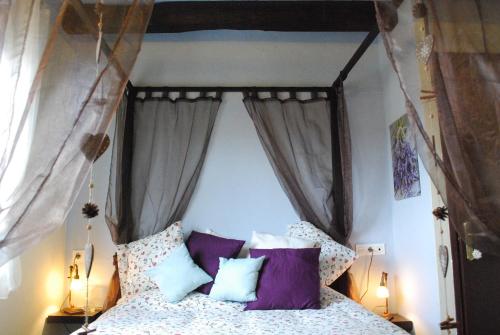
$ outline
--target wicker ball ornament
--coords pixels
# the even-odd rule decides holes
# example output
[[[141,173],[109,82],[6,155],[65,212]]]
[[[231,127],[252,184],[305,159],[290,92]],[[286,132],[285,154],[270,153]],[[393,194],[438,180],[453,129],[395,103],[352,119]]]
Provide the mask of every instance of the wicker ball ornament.
[[[445,221],[448,216],[448,208],[445,206],[441,207],[437,207],[433,210],[433,214],[438,220]]]
[[[90,219],[95,217],[98,216],[99,212],[99,210],[98,206],[94,203],[88,202],[87,204],[86,202],[82,208],[82,214],[85,218]]]

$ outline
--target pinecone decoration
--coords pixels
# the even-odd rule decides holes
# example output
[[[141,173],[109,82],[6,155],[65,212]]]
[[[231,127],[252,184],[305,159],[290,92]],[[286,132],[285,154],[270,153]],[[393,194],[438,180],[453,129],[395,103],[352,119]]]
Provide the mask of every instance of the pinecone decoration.
[[[99,215],[99,209],[97,205],[93,203],[89,202],[90,203],[85,203],[85,204],[82,208],[82,213],[85,218],[90,219]]]
[[[444,207],[438,207],[433,210],[433,215],[439,220],[443,221],[447,219],[448,217],[448,210],[446,206],[442,206]]]

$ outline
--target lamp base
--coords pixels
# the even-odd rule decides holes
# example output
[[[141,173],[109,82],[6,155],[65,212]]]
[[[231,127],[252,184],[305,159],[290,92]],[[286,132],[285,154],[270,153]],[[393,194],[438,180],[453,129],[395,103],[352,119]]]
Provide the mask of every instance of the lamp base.
[[[72,307],[66,307],[62,309],[62,313],[63,312],[70,315],[78,314],[82,314],[84,313],[84,309],[80,308]]]
[[[381,316],[385,319],[389,321],[393,319],[393,315],[392,313],[384,312]]]

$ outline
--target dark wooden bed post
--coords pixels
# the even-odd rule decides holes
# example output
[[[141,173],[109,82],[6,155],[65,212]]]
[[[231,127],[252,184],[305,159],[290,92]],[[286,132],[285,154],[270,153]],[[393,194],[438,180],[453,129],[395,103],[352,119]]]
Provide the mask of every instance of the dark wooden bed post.
[[[332,191],[335,206],[334,211],[334,219],[339,228],[338,232],[344,236],[346,235],[344,227],[344,193],[341,155],[339,130],[339,120],[337,110],[338,105],[337,86],[335,83],[328,93],[330,104],[331,121],[330,119],[331,133],[332,159],[332,172],[333,176]],[[332,288],[349,297],[349,275],[346,270],[331,286]],[[348,241],[338,241],[344,243]]]
[[[338,106],[338,100],[337,89],[342,85],[349,73],[378,35],[379,31],[376,26],[372,31],[369,32],[358,48],[337,77],[328,93],[330,102],[331,120],[332,161],[332,169],[333,179],[332,190],[335,207],[335,221],[337,224],[337,232],[347,239],[339,242],[348,243],[348,234],[345,230],[344,199],[344,191],[342,165],[342,160],[340,142]],[[346,271],[330,286],[334,289],[355,300],[358,294],[354,288],[348,271]]]

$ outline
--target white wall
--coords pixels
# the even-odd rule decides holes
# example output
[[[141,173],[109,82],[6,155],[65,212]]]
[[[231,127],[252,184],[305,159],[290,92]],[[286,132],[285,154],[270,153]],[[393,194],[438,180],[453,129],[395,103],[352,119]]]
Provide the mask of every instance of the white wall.
[[[420,171],[421,195],[413,198],[397,201],[392,197],[391,201],[392,209],[392,221],[394,241],[394,270],[396,274],[396,279],[397,304],[399,312],[414,321],[417,334],[439,334],[440,310],[437,265],[435,242],[435,229],[432,214],[431,181],[422,164],[419,161]],[[397,80],[392,73],[388,73],[386,89],[386,123],[387,127],[404,114],[404,101],[399,92],[399,86],[395,86]],[[392,188],[392,177],[388,182]],[[386,134],[388,143],[390,134]]]
[[[242,93],[230,93],[224,95],[224,99],[218,114],[206,160],[197,188],[183,220],[183,227],[187,233],[193,229],[202,231],[208,227],[224,235],[249,240],[253,230],[279,234],[283,234],[287,224],[295,222],[299,220],[276,178],[261,146],[252,123],[242,103]]]
[[[397,306],[399,313],[413,320],[415,328],[417,334],[440,334],[439,325],[441,320],[440,311],[438,272],[435,235],[435,225],[432,213],[432,204],[431,181],[422,163],[419,161],[421,196],[397,201],[391,195],[390,200],[394,247],[394,266],[396,286]],[[405,113],[405,102],[399,86],[399,81],[388,60],[384,46],[380,43],[380,70],[384,89],[385,131],[386,142],[390,143],[388,128],[391,124]],[[409,36],[413,36],[413,29],[411,11],[411,2],[406,1],[399,9],[399,29],[405,29],[409,31]],[[419,76],[416,57],[405,62],[405,79],[419,84]],[[390,176],[387,187],[392,188],[392,166],[388,165],[388,172]],[[387,156],[390,157],[390,146],[386,146]]]
[[[46,316],[58,310],[63,300],[64,274],[65,261],[64,257],[65,243],[65,228],[61,227],[38,244],[24,252],[20,257],[22,278],[20,287],[9,295],[8,299],[0,301],[0,333],[4,335],[38,335],[42,333]]]
[[[140,54],[132,76],[133,83],[138,86],[155,85],[264,85],[317,86],[330,85],[363,38],[364,34],[283,33],[237,32],[222,31],[187,33],[177,35],[148,37]],[[205,165],[197,188],[184,220],[186,230],[212,228],[225,235],[248,239],[253,229],[275,233],[283,233],[287,224],[295,222],[297,217],[279,185],[260,145],[252,124],[241,102],[241,94],[225,94],[214,130]],[[370,289],[364,301],[370,310],[381,303],[374,295],[381,271],[389,271],[391,288],[394,283],[392,275],[396,272],[393,266],[396,251],[393,239],[392,188],[388,131],[388,125],[384,110],[385,106],[379,47],[372,46],[351,73],[345,85],[351,128],[353,148],[354,220],[352,243],[381,242],[386,244],[386,256],[379,256],[374,259]],[[96,247],[96,262],[92,282],[97,288],[93,297],[94,304],[100,304],[112,270],[111,259],[114,249],[104,222],[101,216],[94,226],[93,236]],[[86,241],[80,214],[80,205],[77,205],[68,219],[67,258],[73,248],[81,248]],[[100,209],[104,210],[110,154],[109,150],[96,164],[96,196]],[[353,273],[361,291],[365,288],[368,260],[365,256],[353,266]],[[77,204],[84,203],[87,194],[82,194]],[[396,310],[395,298],[391,298],[392,309]]]

